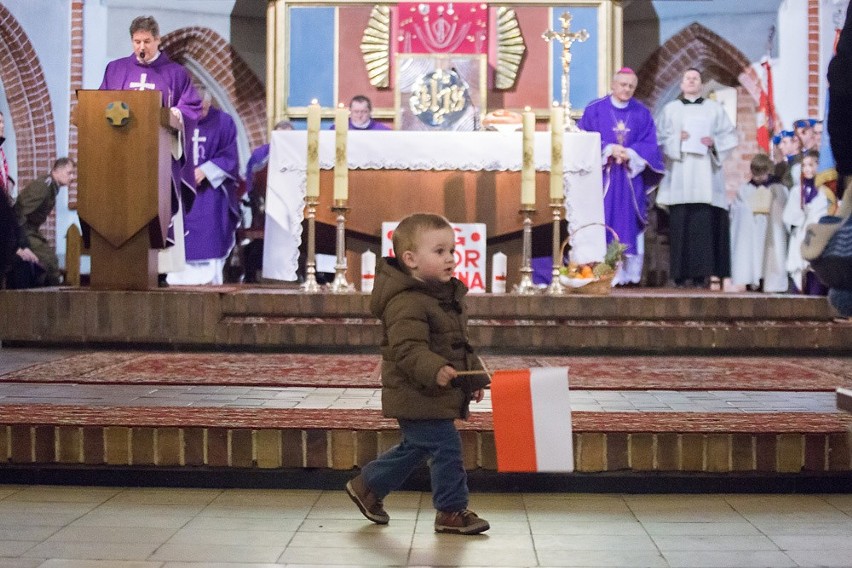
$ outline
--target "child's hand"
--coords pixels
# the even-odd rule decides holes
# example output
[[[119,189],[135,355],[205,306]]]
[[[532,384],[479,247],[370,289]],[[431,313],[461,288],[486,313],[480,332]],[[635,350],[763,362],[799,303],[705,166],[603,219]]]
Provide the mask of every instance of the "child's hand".
[[[439,386],[444,387],[448,386],[453,378],[455,378],[457,375],[456,369],[449,365],[444,365],[438,372],[436,376],[436,382]]]
[[[471,394],[471,400],[477,403],[481,402],[483,400],[484,396],[484,389],[478,389]]]

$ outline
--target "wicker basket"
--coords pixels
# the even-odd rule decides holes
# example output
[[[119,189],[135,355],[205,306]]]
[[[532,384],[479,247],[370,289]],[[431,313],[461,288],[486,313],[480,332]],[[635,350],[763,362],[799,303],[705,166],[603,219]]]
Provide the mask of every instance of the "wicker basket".
[[[615,270],[596,279],[584,285],[576,287],[566,287],[570,293],[597,295],[609,295],[612,291],[612,282],[619,266],[616,266]],[[591,226],[602,226],[613,235],[615,239],[620,240],[615,230],[608,226],[600,223],[592,223],[590,224],[581,226],[569,235],[561,244],[561,258],[566,259],[565,250],[568,245],[571,236],[577,232]]]

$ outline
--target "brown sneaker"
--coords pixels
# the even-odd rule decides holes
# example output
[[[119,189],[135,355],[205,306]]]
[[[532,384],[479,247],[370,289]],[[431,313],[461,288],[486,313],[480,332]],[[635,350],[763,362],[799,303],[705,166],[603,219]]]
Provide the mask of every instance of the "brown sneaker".
[[[358,475],[347,483],[345,489],[348,495],[367,519],[377,524],[389,524],[390,517],[383,508],[383,501],[374,494],[365,483],[362,475]]]
[[[473,512],[469,510],[463,510],[455,512],[446,512],[438,511],[436,515],[435,526],[435,532],[444,533],[470,535],[479,534],[486,531],[490,528],[488,521],[479,517]]]

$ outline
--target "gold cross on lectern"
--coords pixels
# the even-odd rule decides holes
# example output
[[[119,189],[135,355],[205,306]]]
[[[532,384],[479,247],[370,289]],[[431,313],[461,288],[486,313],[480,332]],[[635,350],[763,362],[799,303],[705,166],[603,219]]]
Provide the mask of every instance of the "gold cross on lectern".
[[[570,112],[571,108],[569,98],[569,71],[571,59],[571,47],[574,42],[585,42],[589,37],[589,33],[584,29],[577,32],[570,32],[570,27],[572,16],[568,11],[564,11],[560,17],[562,31],[558,32],[548,29],[542,34],[542,38],[548,43],[554,40],[559,41],[563,46],[561,58],[562,64],[561,95],[562,99],[561,103],[565,110],[566,121],[565,123],[568,130],[577,130],[574,122],[570,117]]]

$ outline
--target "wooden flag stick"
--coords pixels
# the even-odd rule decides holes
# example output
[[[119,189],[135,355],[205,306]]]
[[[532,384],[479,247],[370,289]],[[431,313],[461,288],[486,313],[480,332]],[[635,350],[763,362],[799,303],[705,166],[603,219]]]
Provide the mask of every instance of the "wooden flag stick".
[[[485,370],[471,370],[469,371],[457,371],[456,374],[458,376],[478,375],[482,374],[491,376],[489,372]]]

